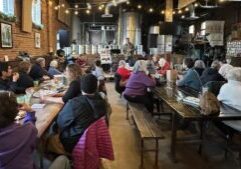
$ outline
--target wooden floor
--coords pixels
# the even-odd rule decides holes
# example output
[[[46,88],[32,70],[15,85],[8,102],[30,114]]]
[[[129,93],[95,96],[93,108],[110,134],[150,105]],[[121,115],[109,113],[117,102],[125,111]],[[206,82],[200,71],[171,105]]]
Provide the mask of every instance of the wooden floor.
[[[110,128],[115,154],[115,162],[104,161],[104,168],[109,169],[138,169],[140,162],[139,146],[140,142],[138,133],[136,131],[135,127],[128,122],[125,118],[125,101],[121,99],[114,89],[114,83],[109,82],[107,85],[109,102],[111,103],[113,111],[111,117]],[[227,160],[224,159],[224,151],[214,143],[208,142],[207,146],[205,146],[201,157],[197,152],[197,145],[179,145],[177,148],[177,153],[178,163],[172,163],[168,156],[170,141],[170,125],[168,120],[161,120],[160,124],[162,127],[166,138],[160,141],[160,145],[159,166],[160,169],[201,169],[205,168],[210,169],[234,169],[239,168],[238,159],[231,155],[230,154]],[[154,161],[154,157],[152,153],[145,155],[145,161],[144,161],[146,169],[153,168]],[[183,135],[183,134],[187,136],[188,132],[180,132],[177,134]],[[152,146],[153,144],[149,142],[148,146]]]

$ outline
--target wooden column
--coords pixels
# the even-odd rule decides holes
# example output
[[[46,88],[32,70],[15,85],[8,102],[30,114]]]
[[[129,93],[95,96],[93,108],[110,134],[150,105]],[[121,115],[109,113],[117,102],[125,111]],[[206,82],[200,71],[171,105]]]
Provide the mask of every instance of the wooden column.
[[[26,0],[22,1],[22,31],[31,33],[32,31],[32,0]]]
[[[48,38],[47,37],[48,41],[48,50],[49,52],[53,52],[54,47],[52,47],[56,44],[53,44],[54,40],[53,39],[53,24],[51,19],[53,18],[53,2],[49,0],[47,2],[47,15],[48,17],[47,22]]]
[[[165,22],[173,22],[173,12],[172,14],[173,10],[173,0],[166,0],[166,4],[165,17]]]

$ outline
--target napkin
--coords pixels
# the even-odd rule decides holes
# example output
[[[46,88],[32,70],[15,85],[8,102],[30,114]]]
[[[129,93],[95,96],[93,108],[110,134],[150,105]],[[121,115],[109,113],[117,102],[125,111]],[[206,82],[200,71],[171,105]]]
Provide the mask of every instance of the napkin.
[[[33,109],[40,109],[44,108],[45,104],[34,104],[30,107]]]

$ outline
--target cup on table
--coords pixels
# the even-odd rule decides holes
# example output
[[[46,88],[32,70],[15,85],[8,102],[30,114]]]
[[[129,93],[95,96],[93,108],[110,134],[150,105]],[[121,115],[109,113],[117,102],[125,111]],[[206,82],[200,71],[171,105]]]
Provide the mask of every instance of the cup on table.
[[[34,87],[37,88],[39,85],[39,81],[37,80],[32,83],[34,83]]]
[[[202,87],[202,93],[204,93],[208,91],[208,87]]]
[[[25,103],[25,96],[23,95],[19,96],[17,96],[16,100],[17,98],[17,103],[20,104],[20,105]]]

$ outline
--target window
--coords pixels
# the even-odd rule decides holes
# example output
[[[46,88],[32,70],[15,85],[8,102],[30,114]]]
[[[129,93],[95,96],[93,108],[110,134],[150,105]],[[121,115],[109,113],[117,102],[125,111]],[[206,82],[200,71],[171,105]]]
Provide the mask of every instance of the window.
[[[0,0],[0,12],[1,12],[7,15],[14,15],[14,0]]]
[[[41,0],[33,0],[32,5],[32,19],[33,23],[35,23],[37,25],[41,25]]]
[[[190,26],[189,27],[189,34],[194,34],[195,32],[195,27],[196,26],[192,25]]]

